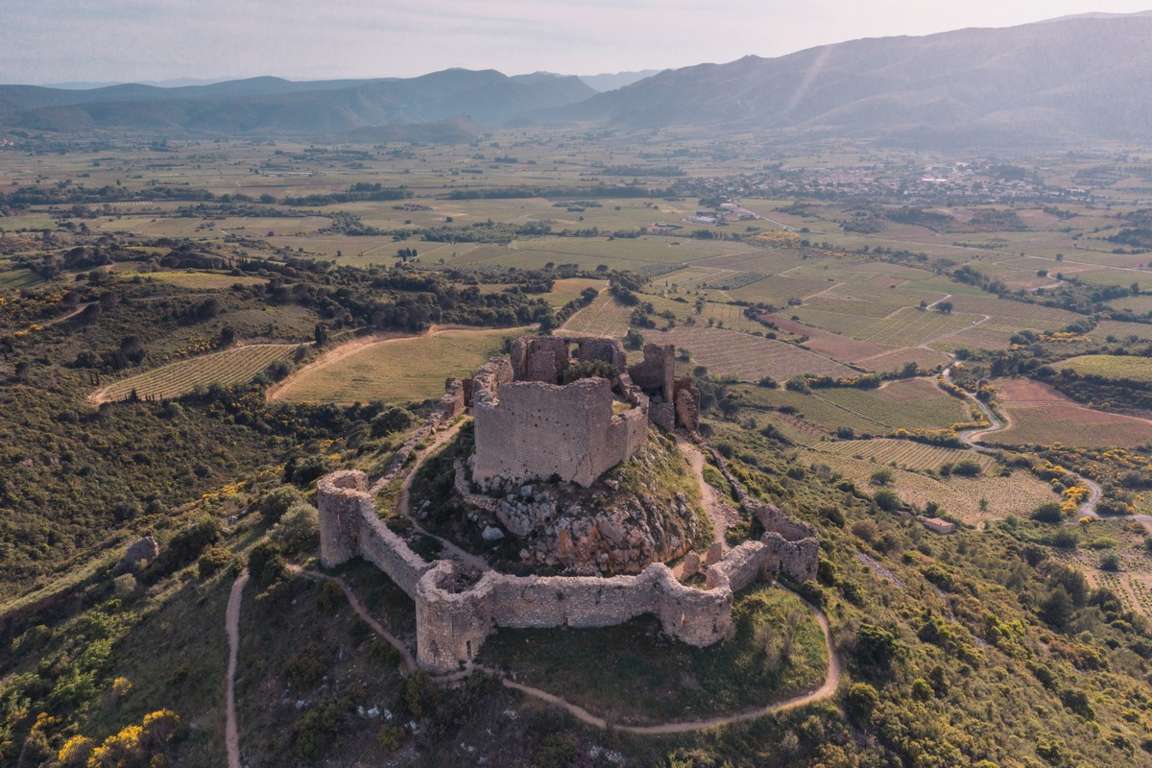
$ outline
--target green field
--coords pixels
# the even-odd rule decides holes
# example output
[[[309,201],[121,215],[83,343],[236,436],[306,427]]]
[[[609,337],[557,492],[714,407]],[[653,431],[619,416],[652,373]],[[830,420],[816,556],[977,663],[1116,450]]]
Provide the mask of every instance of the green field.
[[[968,408],[963,402],[940,391],[929,381],[922,379],[893,382],[882,389],[831,388],[814,390],[808,395],[781,388],[771,389],[756,387],[740,388],[745,402],[762,407],[778,408],[784,406],[793,408],[805,419],[829,431],[848,426],[860,434],[890,434],[899,429],[941,429],[970,419]]]
[[[0,290],[13,289],[18,289],[30,287],[42,282],[42,279],[35,273],[29,270],[21,269],[0,271]]]
[[[299,345],[293,344],[254,344],[230,348],[226,350],[172,363],[110,384],[93,393],[89,399],[96,402],[127,400],[133,391],[142,399],[171,399],[191,392],[198,387],[207,387],[214,384],[225,386],[241,384],[251,380],[274,362],[287,359]]]
[[[505,328],[476,330],[446,330],[423,336],[388,339],[362,345],[350,354],[309,367],[285,382],[273,395],[276,400],[306,403],[401,402],[420,401],[443,394],[445,379],[469,375],[500,350],[504,339],[526,333],[528,329]]]
[[[267,283],[267,279],[251,276],[239,276],[223,273],[196,271],[160,271],[156,272],[141,273],[145,278],[159,281],[185,288],[205,290],[226,289],[230,288],[234,285],[262,285]]]
[[[1104,378],[1146,382],[1152,382],[1152,358],[1137,356],[1105,355],[1084,355],[1061,361],[1053,366],[1059,370],[1070,369],[1081,375],[1096,376]]]

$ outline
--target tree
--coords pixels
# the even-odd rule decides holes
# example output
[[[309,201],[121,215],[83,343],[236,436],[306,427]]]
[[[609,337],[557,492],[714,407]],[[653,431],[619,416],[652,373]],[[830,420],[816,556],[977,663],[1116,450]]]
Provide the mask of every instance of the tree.
[[[316,347],[322,347],[327,344],[330,338],[328,328],[324,323],[316,323],[314,330],[314,339]]]
[[[938,303],[937,302],[936,307],[937,311],[944,314],[951,314],[953,310],[953,303],[950,301],[942,301]]]
[[[871,624],[863,624],[858,631],[853,651],[854,660],[861,670],[867,674],[887,674],[890,670],[891,664],[898,650],[897,642],[895,634],[888,630]]]
[[[1040,605],[1040,616],[1043,621],[1055,629],[1060,630],[1066,628],[1073,615],[1074,609],[1073,601],[1068,592],[1062,585],[1057,585],[1048,595]]]
[[[845,708],[851,719],[859,724],[866,723],[870,718],[873,711],[879,702],[879,696],[877,690],[871,685],[867,683],[854,683],[849,689],[845,699]]]
[[[624,340],[624,347],[631,350],[641,350],[644,344],[644,338],[642,334],[634,328],[630,328],[626,334]]]

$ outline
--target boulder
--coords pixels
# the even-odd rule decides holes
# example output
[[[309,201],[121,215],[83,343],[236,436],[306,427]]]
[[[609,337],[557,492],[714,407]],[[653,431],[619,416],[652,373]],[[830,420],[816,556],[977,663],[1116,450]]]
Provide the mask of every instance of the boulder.
[[[149,535],[141,538],[128,546],[120,562],[121,570],[137,571],[153,561],[159,554],[160,550],[158,542],[154,537]]]

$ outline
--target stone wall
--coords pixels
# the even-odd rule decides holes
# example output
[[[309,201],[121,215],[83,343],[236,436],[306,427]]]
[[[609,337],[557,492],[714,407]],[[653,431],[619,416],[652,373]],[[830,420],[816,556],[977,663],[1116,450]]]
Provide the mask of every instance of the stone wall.
[[[412,598],[416,593],[416,585],[420,578],[432,566],[414,552],[401,537],[389,529],[379,516],[373,498],[367,491],[367,477],[362,471],[338,471],[324,477],[318,482],[317,495],[320,523],[321,560],[325,567],[332,568],[358,556],[374,564]]]
[[[475,580],[460,572],[454,561],[425,562],[379,519],[362,472],[347,471],[330,474],[320,481],[317,498],[320,515],[322,562],[330,568],[359,555],[375,564],[415,600],[417,620],[417,660],[421,667],[433,673],[447,673],[469,666],[490,634],[500,628],[602,627],[616,625],[645,614],[656,615],[667,635],[699,648],[717,643],[731,633],[733,593],[765,577],[783,574],[800,581],[815,575],[819,543],[811,536],[795,541],[776,531],[767,532],[761,541],[744,542],[708,567],[704,589],[680,584],[666,565],[655,562],[638,575],[610,577],[522,577],[487,571]]]
[[[632,455],[646,438],[646,415],[637,408],[618,414],[613,413],[614,398],[610,381],[600,378],[588,378],[562,386],[535,381],[515,381],[499,387],[499,400],[474,400],[473,411],[476,447],[472,468],[472,480],[482,487],[494,481],[515,484],[558,476],[563,482],[573,482],[588,487],[605,471]]]

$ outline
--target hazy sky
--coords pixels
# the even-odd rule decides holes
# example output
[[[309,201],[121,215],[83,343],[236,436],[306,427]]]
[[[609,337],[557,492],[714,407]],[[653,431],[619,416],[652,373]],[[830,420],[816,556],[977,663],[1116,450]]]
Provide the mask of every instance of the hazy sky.
[[[729,61],[747,54],[773,56],[824,43],[868,36],[930,33],[968,26],[1004,26],[1074,13],[1140,11],[1152,5],[1152,0],[969,0],[965,2],[910,0],[593,0],[0,0],[0,82],[114,81],[241,77],[269,74],[301,79],[411,75],[453,66],[499,69],[510,74],[542,70],[583,74],[688,65],[705,61]]]

